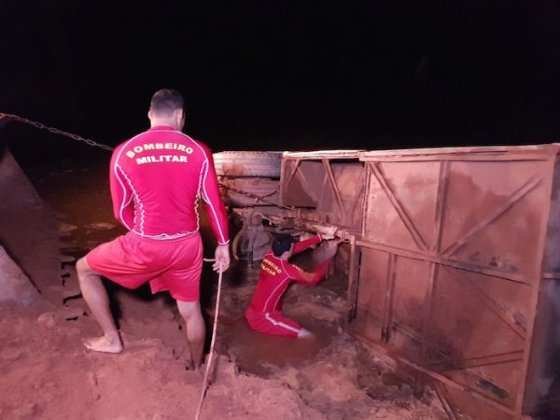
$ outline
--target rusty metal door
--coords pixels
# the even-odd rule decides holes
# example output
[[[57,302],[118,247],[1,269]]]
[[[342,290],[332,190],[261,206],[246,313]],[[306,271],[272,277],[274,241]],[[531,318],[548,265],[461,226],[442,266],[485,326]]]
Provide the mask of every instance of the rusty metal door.
[[[360,158],[365,164],[366,189],[361,237],[357,242],[362,251],[357,298],[357,314],[353,327],[362,336],[381,342],[394,349],[413,365],[444,382],[458,406],[478,413],[474,418],[487,419],[511,418],[521,414],[546,239],[554,165],[558,149],[555,145],[519,148],[465,148],[361,153]]]

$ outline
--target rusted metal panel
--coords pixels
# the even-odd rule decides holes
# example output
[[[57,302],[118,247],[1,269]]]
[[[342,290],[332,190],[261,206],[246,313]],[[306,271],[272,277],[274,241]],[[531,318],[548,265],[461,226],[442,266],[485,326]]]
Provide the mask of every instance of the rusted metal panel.
[[[283,157],[280,193],[281,204],[294,209],[296,223],[307,220],[336,225],[351,241],[352,254],[349,258],[347,293],[353,310],[349,314],[353,331],[364,339],[381,344],[405,364],[446,385],[449,401],[477,419],[518,419],[523,409],[531,413],[543,397],[543,387],[554,364],[554,354],[560,347],[553,325],[560,325],[560,255],[558,247],[560,232],[560,184],[560,171],[555,169],[559,145],[515,147],[482,147],[361,152],[357,151],[337,151],[285,153]]]
[[[285,153],[282,160],[280,195],[281,203],[285,206],[302,208],[300,216],[305,219],[328,224],[335,225],[358,231],[361,227],[362,211],[362,202],[364,194],[364,178],[363,163],[358,161],[358,151],[331,151],[323,152]]]
[[[552,181],[560,176],[555,167],[558,145],[518,147],[483,147],[362,152],[358,151],[333,151],[284,153],[281,166],[280,203],[275,214],[266,215],[274,224],[286,228],[313,230],[334,225],[350,242],[348,253],[341,260],[344,265],[352,326],[357,335],[382,344],[403,363],[444,384],[449,401],[480,419],[508,419],[520,416],[523,405],[528,413],[542,400],[560,341],[552,331],[560,322],[560,257],[557,244],[560,231],[560,183]]]
[[[376,152],[362,153],[359,158],[367,164],[368,190],[364,205],[362,237],[358,241],[364,256],[360,269],[357,316],[355,326],[359,333],[397,350],[411,362],[467,391],[462,394],[484,400],[489,408],[510,416],[520,415],[525,393],[527,373],[533,340],[532,333],[542,276],[542,265],[548,227],[554,165],[558,148],[554,146],[530,146],[526,147],[471,148]],[[477,418],[496,418],[495,412],[477,413]]]

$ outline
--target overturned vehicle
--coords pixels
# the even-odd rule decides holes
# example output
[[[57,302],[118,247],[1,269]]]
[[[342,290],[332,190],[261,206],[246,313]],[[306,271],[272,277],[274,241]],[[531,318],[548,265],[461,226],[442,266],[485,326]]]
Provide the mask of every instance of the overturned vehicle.
[[[337,257],[336,272],[347,295],[349,332],[393,357],[420,382],[433,382],[454,406],[476,419],[511,419],[538,412],[554,388],[555,356],[559,347],[557,327],[560,316],[559,194],[558,145],[456,148],[381,151],[259,152],[226,152],[215,154],[215,161],[225,200],[239,229],[233,244],[236,258],[257,262],[269,246],[271,233],[300,231],[331,232],[346,240]]]

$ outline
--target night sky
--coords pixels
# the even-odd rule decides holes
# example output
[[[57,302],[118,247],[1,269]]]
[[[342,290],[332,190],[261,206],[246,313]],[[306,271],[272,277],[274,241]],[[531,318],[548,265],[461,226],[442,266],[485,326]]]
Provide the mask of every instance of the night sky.
[[[307,150],[321,148],[393,148],[455,145],[545,143],[560,139],[560,1],[414,1],[322,2],[300,1],[148,2],[46,1],[2,1],[0,112],[16,113],[113,145],[145,128],[148,100],[155,89],[174,86],[185,95],[189,116],[187,132],[208,143],[215,151],[231,149]],[[10,124],[0,130],[16,148],[35,143],[66,148],[68,141]]]

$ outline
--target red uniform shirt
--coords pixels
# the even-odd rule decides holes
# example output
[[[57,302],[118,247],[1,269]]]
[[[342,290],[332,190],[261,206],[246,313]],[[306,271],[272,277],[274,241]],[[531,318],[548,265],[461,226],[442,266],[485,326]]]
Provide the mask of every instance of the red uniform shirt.
[[[113,154],[110,167],[110,185],[115,217],[129,230],[142,237],[164,240],[181,238],[199,231],[198,202],[200,198],[207,204],[210,224],[219,244],[227,244],[229,240],[227,216],[219,194],[217,179],[211,152],[205,145],[174,129],[162,126],[152,128],[119,145]]]
[[[257,286],[251,302],[246,314],[248,318],[260,314],[279,312],[281,309],[281,304],[280,299],[292,281],[295,281],[303,284],[314,285],[323,278],[327,271],[330,260],[325,261],[318,266],[313,273],[306,273],[296,266],[289,263],[277,257],[270,251],[264,258],[261,264],[261,269]],[[321,242],[321,237],[318,235],[307,240],[299,242],[294,245],[293,254],[299,253],[312,246]]]

